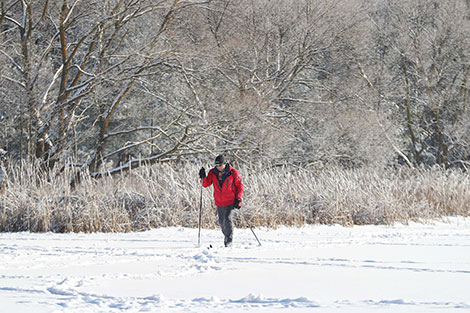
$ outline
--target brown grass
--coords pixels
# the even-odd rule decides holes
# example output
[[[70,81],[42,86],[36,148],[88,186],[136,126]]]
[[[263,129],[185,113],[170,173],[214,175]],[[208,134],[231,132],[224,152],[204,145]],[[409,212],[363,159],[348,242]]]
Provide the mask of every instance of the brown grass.
[[[336,168],[319,171],[311,170],[294,170],[287,168],[249,170],[240,168],[245,184],[245,195],[242,210],[234,213],[236,227],[247,227],[247,219],[251,225],[274,228],[281,225],[298,226],[309,224],[335,224],[350,225],[406,223],[410,221],[423,221],[451,215],[470,216],[470,178],[463,171],[435,169],[431,170],[382,170],[366,169],[344,170]],[[0,196],[0,231],[65,232],[116,232],[139,231],[157,227],[177,226],[198,227],[200,187],[198,176],[198,165],[173,165],[161,164],[140,168],[121,175],[95,180],[84,174],[82,182],[74,191],[69,187],[72,171],[42,173],[30,164],[22,163],[7,170],[5,191]],[[207,228],[217,227],[211,187],[203,190],[203,226]]]

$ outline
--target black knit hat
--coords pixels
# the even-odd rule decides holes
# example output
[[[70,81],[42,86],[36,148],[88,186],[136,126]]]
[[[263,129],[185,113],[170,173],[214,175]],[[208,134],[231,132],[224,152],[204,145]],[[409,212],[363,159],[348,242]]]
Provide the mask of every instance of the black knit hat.
[[[223,165],[225,164],[225,160],[223,155],[218,155],[215,160],[215,165],[218,166]]]

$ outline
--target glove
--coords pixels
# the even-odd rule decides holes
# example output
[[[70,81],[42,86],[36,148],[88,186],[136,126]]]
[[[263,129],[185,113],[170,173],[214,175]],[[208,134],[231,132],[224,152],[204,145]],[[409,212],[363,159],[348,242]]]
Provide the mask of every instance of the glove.
[[[206,174],[205,169],[206,168],[202,167],[199,172],[199,177],[202,179],[206,177]]]
[[[234,207],[236,209],[240,209],[242,205],[242,200],[237,200],[239,199],[235,200]]]

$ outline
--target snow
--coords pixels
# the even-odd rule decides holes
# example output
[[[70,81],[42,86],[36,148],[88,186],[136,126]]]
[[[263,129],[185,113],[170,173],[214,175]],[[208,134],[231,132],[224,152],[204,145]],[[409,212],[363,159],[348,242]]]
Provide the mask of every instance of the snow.
[[[451,218],[447,220],[424,224],[344,227],[338,226],[310,226],[301,228],[255,229],[263,245],[259,247],[250,230],[235,229],[234,247],[222,248],[223,236],[219,230],[202,230],[202,246],[197,247],[197,229],[177,228],[162,228],[140,233],[113,234],[0,233],[0,312],[7,312],[281,312],[470,312],[470,218]]]

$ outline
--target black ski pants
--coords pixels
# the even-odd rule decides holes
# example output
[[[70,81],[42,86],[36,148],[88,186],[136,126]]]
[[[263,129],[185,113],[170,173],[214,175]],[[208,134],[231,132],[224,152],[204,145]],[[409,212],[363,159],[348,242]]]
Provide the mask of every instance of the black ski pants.
[[[225,237],[224,242],[225,246],[232,244],[233,234],[232,211],[234,209],[234,205],[230,205],[230,206],[221,207],[217,206],[218,219],[219,223],[220,226]]]

